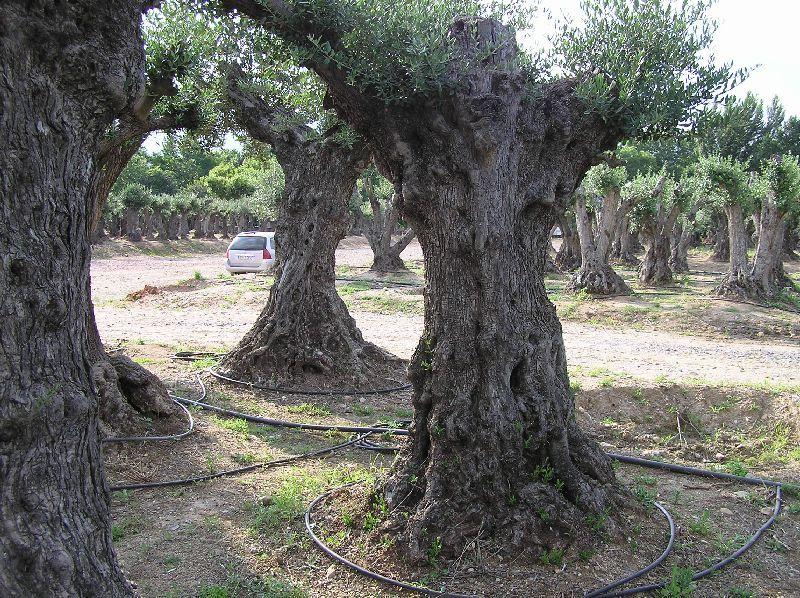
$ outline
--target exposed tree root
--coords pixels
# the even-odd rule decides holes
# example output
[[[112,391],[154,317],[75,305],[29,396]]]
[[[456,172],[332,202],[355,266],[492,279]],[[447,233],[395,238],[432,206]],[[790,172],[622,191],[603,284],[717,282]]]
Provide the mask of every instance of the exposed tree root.
[[[598,269],[589,269],[581,267],[566,286],[567,291],[576,292],[583,290],[590,294],[597,295],[624,295],[631,294],[631,289],[618,273],[615,272],[610,266],[606,265]]]

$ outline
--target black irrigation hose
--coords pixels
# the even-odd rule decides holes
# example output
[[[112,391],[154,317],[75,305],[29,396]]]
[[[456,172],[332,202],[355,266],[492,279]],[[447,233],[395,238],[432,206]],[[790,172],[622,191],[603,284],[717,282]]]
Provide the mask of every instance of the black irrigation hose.
[[[776,493],[775,504],[772,515],[742,547],[724,559],[696,574],[692,577],[692,581],[697,581],[723,568],[735,560],[751,548],[758,540],[761,536],[775,521],[780,513],[782,504],[782,488],[779,483],[776,487]],[[657,583],[636,587],[609,594],[604,594],[602,598],[613,598],[632,595],[645,592],[650,592],[663,588],[670,583],[670,580],[666,580]]]
[[[188,419],[188,428],[183,432],[175,435],[155,436],[140,436],[118,437],[110,437],[102,439],[101,442],[105,444],[113,443],[136,442],[159,441],[173,441],[181,439],[191,434],[194,430],[194,420],[189,410],[180,402],[180,398],[173,395],[169,395],[172,399],[185,413]]]
[[[349,396],[353,395],[362,396],[367,396],[385,394],[410,389],[412,385],[406,384],[395,387],[371,390],[299,390],[258,384],[232,378],[219,373],[209,367],[206,371],[216,378],[227,382],[260,390],[291,395],[326,396]]]
[[[363,441],[371,433],[366,433],[343,443],[322,449],[282,459],[265,462],[191,478],[169,480],[165,481],[133,484],[120,484],[111,486],[110,491],[146,489],[187,485],[227,476],[237,475],[263,468],[270,468],[280,466],[315,457],[335,452]]]
[[[473,595],[450,593],[438,591],[397,580],[384,576],[378,573],[364,568],[350,561],[330,548],[314,533],[311,515],[316,505],[339,490],[351,486],[357,482],[353,482],[333,489],[319,496],[311,502],[305,513],[304,519],[306,530],[311,539],[323,552],[336,561],[362,575],[377,581],[399,588],[416,592],[424,595],[431,596],[454,598],[477,598]]]
[[[356,432],[360,435],[344,443],[292,457],[256,464],[197,477],[137,484],[123,484],[111,486],[112,491],[168,487],[192,484],[226,476],[236,475],[262,468],[279,466],[330,453],[352,446],[368,450],[387,452],[395,451],[399,447],[379,445],[369,440],[369,436],[376,433],[408,435],[408,430],[376,426],[372,427],[309,424],[265,418],[218,407],[199,401],[172,396],[173,400],[181,406],[189,417],[189,429],[179,435],[162,437],[116,437],[103,440],[107,442],[125,442],[159,440],[174,440],[184,437],[193,431],[194,421],[184,403],[222,414],[272,426],[321,431]],[[754,485],[776,487],[775,504],[772,515],[742,547],[727,557],[693,576],[692,580],[697,581],[725,567],[750,549],[779,516],[782,505],[782,483],[766,479],[743,476],[652,460],[614,453],[606,453],[610,458],[621,462],[679,473],[732,481]],[[352,485],[352,483],[332,490],[314,499],[305,513],[306,530],[316,545],[331,558],[361,574],[375,580],[426,595],[459,598],[475,598],[470,595],[446,593],[392,579],[361,567],[330,549],[316,536],[311,528],[311,513],[318,503],[340,489]],[[661,589],[668,584],[669,580],[610,593],[609,592],[642,576],[661,564],[669,555],[674,544],[675,534],[674,520],[663,506],[655,502],[667,519],[670,527],[670,539],[667,547],[660,557],[646,567],[606,586],[588,593],[585,598],[607,598],[631,595]],[[201,398],[206,397],[206,389],[199,374],[196,378],[202,389]],[[234,382],[240,382],[217,374],[209,369],[215,377]],[[182,355],[190,358],[194,355]]]
[[[272,426],[306,430],[347,432],[356,433],[371,433],[399,435],[408,435],[409,431],[405,429],[376,426],[354,426],[310,424],[262,417],[227,409],[206,403],[189,399],[181,398],[182,403],[195,406],[224,415],[238,418],[253,422]]]
[[[637,571],[604,587],[588,592],[583,598],[596,598],[605,595],[612,590],[641,577],[661,564],[670,554],[674,546],[676,535],[676,527],[673,519],[668,511],[658,502],[652,503],[661,511],[667,520],[669,525],[669,532],[670,536],[666,548],[657,559],[644,568]]]

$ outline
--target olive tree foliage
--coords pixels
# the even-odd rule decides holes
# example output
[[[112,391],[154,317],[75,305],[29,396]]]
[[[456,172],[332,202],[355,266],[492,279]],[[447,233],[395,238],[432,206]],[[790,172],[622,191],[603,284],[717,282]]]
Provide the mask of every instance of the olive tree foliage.
[[[155,10],[149,11],[144,18],[143,31],[146,60],[146,85],[144,94],[127,112],[119,115],[107,132],[97,166],[90,201],[92,208],[91,231],[97,230],[109,194],[123,170],[152,132],[208,127],[215,119],[214,87],[206,78],[206,63],[203,49],[208,46],[212,33],[177,0],[166,0]]]
[[[582,2],[586,18],[565,25],[551,44],[552,56],[528,56],[517,48],[513,26],[528,16],[513,6],[464,1],[314,0],[223,0],[222,7],[247,16],[292,45],[297,59],[325,81],[325,103],[370,143],[379,169],[395,185],[400,213],[416,232],[426,257],[425,329],[409,368],[414,416],[409,440],[380,489],[393,514],[386,528],[397,532],[397,547],[412,559],[423,559],[434,541],[442,557],[455,557],[478,536],[490,536],[512,551],[543,546],[584,527],[587,513],[601,512],[622,501],[607,457],[575,423],[560,325],[542,284],[551,227],[589,168],[625,137],[661,135],[692,119],[700,106],[725,94],[738,75],[706,58],[714,27],[706,15],[707,2],[594,0]],[[551,469],[556,487],[531,472]],[[542,508],[552,515],[546,525],[535,513]]]

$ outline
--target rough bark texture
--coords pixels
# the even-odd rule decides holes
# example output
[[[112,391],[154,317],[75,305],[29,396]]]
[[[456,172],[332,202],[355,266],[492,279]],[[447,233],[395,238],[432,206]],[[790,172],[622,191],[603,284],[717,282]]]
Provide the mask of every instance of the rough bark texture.
[[[385,213],[379,199],[372,188],[371,181],[367,180],[365,185],[372,210],[372,217],[365,232],[374,256],[370,270],[380,273],[408,271],[400,255],[413,239],[415,235],[411,228],[407,228],[397,240],[392,243],[392,237],[396,229],[399,218],[399,213],[393,197],[388,209]]]
[[[680,206],[677,202],[668,209],[662,201],[658,201],[654,212],[645,216],[640,233],[645,240],[646,252],[639,271],[639,279],[642,284],[650,286],[661,286],[670,284],[673,280],[673,273],[669,263],[671,255],[670,240],[681,210]],[[654,197],[663,197],[663,191],[665,179],[662,178],[654,192]]]
[[[562,232],[562,243],[555,257],[554,262],[555,267],[562,272],[572,271],[578,268],[581,263],[581,259],[580,244],[574,226],[575,218],[569,211],[565,214],[558,214],[557,217],[558,226]]]
[[[575,94],[573,81],[552,82],[535,98],[526,97],[524,75],[513,66],[517,48],[512,35],[500,25],[485,19],[458,19],[449,30],[456,50],[464,55],[470,70],[452,73],[454,84],[438,102],[415,101],[388,106],[347,84],[347,76],[333,63],[309,63],[328,85],[327,103],[371,141],[382,172],[396,184],[400,213],[416,232],[426,259],[425,322],[423,335],[409,367],[414,413],[410,436],[382,490],[392,513],[399,549],[412,559],[423,559],[434,541],[441,546],[441,557],[455,557],[477,536],[491,536],[504,544],[504,550],[517,551],[558,542],[562,532],[582,528],[587,514],[601,512],[619,496],[612,467],[600,448],[578,428],[570,395],[561,327],[543,286],[545,254],[555,216],[599,154],[615,146],[620,136],[590,112]],[[268,24],[291,8],[277,1],[269,4],[281,13],[270,12],[254,2],[225,0]],[[288,37],[318,33],[335,46],[336,34],[301,27],[277,30]],[[553,519],[545,525],[536,510],[545,509]],[[501,45],[486,51],[492,41]]]
[[[587,210],[585,193],[581,192],[576,193],[575,206],[576,219],[581,251],[581,266],[567,285],[567,289],[576,292],[582,290],[595,295],[612,295],[629,294],[631,290],[619,274],[615,272],[609,263],[612,239],[617,223],[630,209],[629,205],[621,206],[619,193],[615,191],[608,194],[603,200],[603,206],[594,221]]]
[[[90,173],[104,135],[115,115],[123,110],[142,89],[143,56],[139,31],[141,2],[118,0],[98,2],[76,0],[68,3],[7,1],[0,4],[0,210],[0,481],[0,595],[61,597],[128,596],[134,594],[116,562],[111,539],[107,490],[99,447],[98,408],[86,356],[89,258]]]
[[[691,244],[692,236],[692,227],[689,225],[685,226],[680,222],[676,222],[675,226],[672,233],[670,243],[671,248],[669,262],[670,268],[676,273],[685,273],[689,272],[688,259],[688,251]]]
[[[714,292],[716,295],[733,298],[745,298],[752,295],[753,291],[750,284],[747,251],[747,239],[746,226],[742,208],[739,204],[726,205],[724,209],[726,215],[729,240],[729,269]]]
[[[631,266],[638,266],[640,262],[636,255],[637,251],[640,249],[637,236],[630,231],[630,219],[627,215],[620,219],[616,230],[614,242],[612,246],[611,258],[619,263]]]
[[[332,138],[315,139],[311,131],[301,126],[287,126],[285,114],[246,91],[238,80],[232,79],[228,90],[241,124],[253,137],[270,144],[284,172],[285,186],[280,204],[276,238],[280,258],[267,304],[252,328],[221,364],[220,369],[237,378],[266,383],[302,381],[320,386],[371,388],[386,385],[386,376],[396,376],[401,361],[364,339],[335,288],[335,249],[350,227],[348,204],[356,182],[368,163],[369,153],[366,145],[358,141],[353,147],[342,146]]]
[[[728,222],[726,216],[717,214],[713,217],[712,224],[712,246],[713,248],[711,258],[714,261],[722,262],[729,261],[730,257],[730,243],[728,227]]]

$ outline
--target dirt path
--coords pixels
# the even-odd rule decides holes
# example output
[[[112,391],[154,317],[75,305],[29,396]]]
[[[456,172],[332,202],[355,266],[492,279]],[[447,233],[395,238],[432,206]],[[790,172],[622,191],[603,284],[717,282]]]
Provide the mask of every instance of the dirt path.
[[[147,299],[137,302],[120,301],[127,294],[147,284],[161,286],[193,278],[195,270],[209,280],[224,273],[221,255],[213,254],[179,258],[138,255],[97,260],[91,265],[100,334],[111,344],[120,340],[214,348],[231,347],[241,338],[255,320],[267,296],[264,289],[240,291],[237,296],[225,295],[226,285],[212,285],[185,293],[171,293],[168,298]],[[717,340],[661,332],[602,328],[575,322],[565,322],[563,327],[569,365],[590,368],[603,368],[646,380],[699,378],[714,382],[781,383],[800,383],[800,347],[771,341]],[[405,358],[411,357],[422,330],[422,317],[355,312],[353,316],[367,339]],[[372,254],[363,239],[350,237],[343,241],[337,253],[337,265],[361,266],[369,264]],[[403,254],[404,259],[417,260],[422,258],[418,243],[414,242]],[[253,279],[253,285],[263,284]]]

